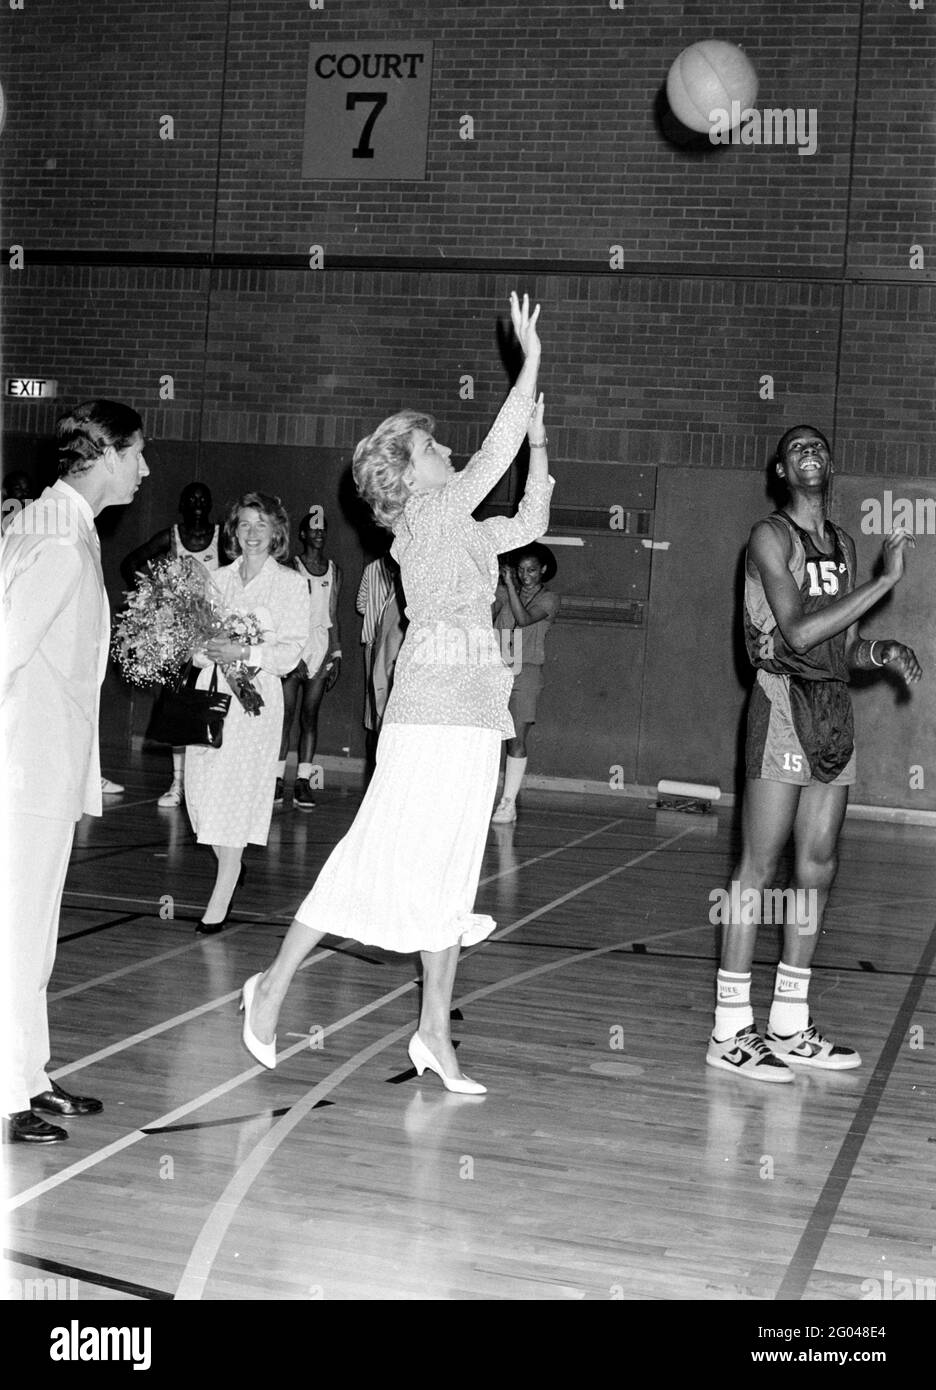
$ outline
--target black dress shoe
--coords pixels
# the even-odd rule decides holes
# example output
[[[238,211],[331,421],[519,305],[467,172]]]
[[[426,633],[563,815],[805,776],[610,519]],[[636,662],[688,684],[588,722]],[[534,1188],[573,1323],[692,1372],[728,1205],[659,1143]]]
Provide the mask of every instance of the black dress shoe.
[[[221,932],[226,925],[229,917],[230,909],[229,908],[223,919],[216,923],[206,923],[201,919],[195,927],[195,934],[201,936],[210,936]]]
[[[100,1113],[104,1104],[98,1099],[71,1095],[64,1090],[53,1080],[49,1090],[29,1099],[32,1109],[62,1116],[74,1117]]]
[[[3,1118],[2,1135],[4,1143],[20,1142],[37,1143],[52,1143],[66,1141],[69,1137],[66,1130],[48,1123],[31,1110],[13,1113]]]
[[[227,924],[232,908],[234,895],[232,892],[232,898],[222,919],[214,923],[206,923],[202,918],[195,927],[195,935],[208,936],[220,933]],[[242,885],[246,876],[246,865],[242,863],[234,889],[234,894]]]

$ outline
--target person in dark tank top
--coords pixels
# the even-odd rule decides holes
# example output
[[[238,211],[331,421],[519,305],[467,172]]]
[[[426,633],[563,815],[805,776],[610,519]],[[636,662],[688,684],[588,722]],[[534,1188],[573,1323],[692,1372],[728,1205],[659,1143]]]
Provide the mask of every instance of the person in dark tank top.
[[[778,444],[774,467],[788,494],[783,508],[754,525],[745,559],[744,634],[748,654],[757,674],[748,712],[742,853],[723,906],[723,937],[714,1026],[706,1057],[708,1065],[759,1081],[791,1082],[796,1069],[846,1070],[861,1065],[857,1050],[831,1043],[813,1024],[808,1001],[810,967],[837,865],[837,845],[855,772],[852,707],[848,686],[850,671],[889,667],[911,686],[923,674],[913,650],[893,638],[868,638],[859,633],[859,620],[899,583],[913,537],[899,526],[885,538],[881,575],[855,587],[856,555],[853,539],[825,515],[833,466],[830,445],[820,430],[802,424],[786,432]],[[784,941],[765,1035],[756,1029],[750,1002],[751,971],[757,926],[775,921],[778,901]],[[796,847],[792,889],[779,894],[773,887],[781,857],[791,834]]]

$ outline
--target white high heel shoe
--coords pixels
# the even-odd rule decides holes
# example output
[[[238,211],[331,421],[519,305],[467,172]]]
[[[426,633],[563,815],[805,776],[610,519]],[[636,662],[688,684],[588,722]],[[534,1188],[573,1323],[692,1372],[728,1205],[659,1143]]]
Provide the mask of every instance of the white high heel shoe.
[[[274,1069],[276,1065],[276,1038],[270,1043],[264,1044],[256,1036],[250,1026],[249,1016],[257,985],[263,971],[246,980],[242,990],[240,1009],[244,1014],[242,1033],[242,1040],[245,1047],[257,1061],[269,1069]]]
[[[478,1095],[487,1094],[487,1087],[468,1078],[448,1077],[435,1057],[424,1044],[417,1031],[408,1043],[408,1055],[419,1077],[428,1069],[436,1073],[441,1079],[446,1090],[455,1094]]]

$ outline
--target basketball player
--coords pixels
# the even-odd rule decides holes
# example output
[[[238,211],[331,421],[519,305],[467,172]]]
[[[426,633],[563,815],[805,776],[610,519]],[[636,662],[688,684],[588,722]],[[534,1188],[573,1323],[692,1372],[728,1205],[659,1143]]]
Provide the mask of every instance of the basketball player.
[[[779,440],[775,467],[789,494],[785,507],[753,526],[747,550],[745,572],[745,637],[749,656],[758,673],[748,713],[742,859],[733,876],[731,921],[725,926],[714,1029],[707,1051],[707,1064],[760,1081],[790,1082],[794,1067],[843,1071],[861,1065],[855,1050],[829,1042],[812,1023],[808,1000],[811,962],[837,864],[836,851],[850,787],[856,778],[849,671],[891,667],[910,685],[923,674],[913,651],[895,639],[861,637],[857,622],[903,578],[906,548],[914,545],[913,536],[898,527],[884,541],[882,574],[855,588],[856,553],[852,538],[826,518],[826,496],[832,472],[831,452],[825,436],[810,426],[795,426]],[[794,885],[798,912],[785,911],[784,940],[765,1037],[756,1032],[750,1001],[751,965],[764,892],[775,880],[778,862],[792,831],[795,847]]]

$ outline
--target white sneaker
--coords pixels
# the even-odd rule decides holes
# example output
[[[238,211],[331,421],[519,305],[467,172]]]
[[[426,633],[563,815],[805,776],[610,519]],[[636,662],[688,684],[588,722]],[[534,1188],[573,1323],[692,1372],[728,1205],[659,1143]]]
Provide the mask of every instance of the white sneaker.
[[[173,782],[168,791],[159,798],[157,803],[160,808],[172,808],[179,807],[182,803],[184,796],[183,784],[175,782]]]
[[[515,798],[502,797],[492,816],[492,824],[502,824],[515,822],[517,818],[515,802]]]
[[[101,791],[103,795],[117,795],[123,793],[125,789],[123,785],[114,782],[102,776],[101,781]]]
[[[828,1070],[840,1070],[856,1068],[861,1065],[861,1058],[858,1052],[851,1048],[833,1044],[818,1031],[810,1017],[807,1028],[786,1036],[774,1033],[768,1026],[765,1036],[765,1043],[775,1055],[786,1063]]]
[[[731,1071],[757,1081],[776,1083],[788,1083],[794,1080],[794,1074],[784,1060],[775,1055],[752,1025],[739,1030],[736,1036],[718,1042],[713,1035],[709,1040],[706,1061],[709,1066]]]

